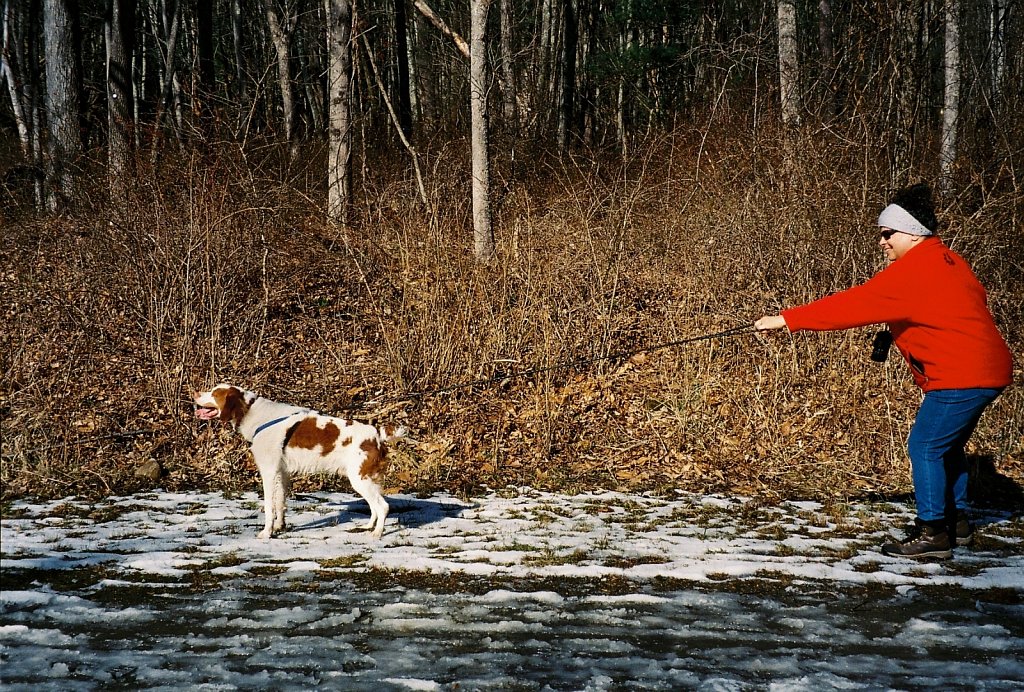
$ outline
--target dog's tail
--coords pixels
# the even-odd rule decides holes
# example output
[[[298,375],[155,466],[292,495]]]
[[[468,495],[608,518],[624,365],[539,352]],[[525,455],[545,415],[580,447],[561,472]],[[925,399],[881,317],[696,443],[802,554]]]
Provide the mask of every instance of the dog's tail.
[[[378,427],[378,433],[382,440],[389,443],[406,436],[409,432],[407,428],[403,426],[398,426],[388,424]]]

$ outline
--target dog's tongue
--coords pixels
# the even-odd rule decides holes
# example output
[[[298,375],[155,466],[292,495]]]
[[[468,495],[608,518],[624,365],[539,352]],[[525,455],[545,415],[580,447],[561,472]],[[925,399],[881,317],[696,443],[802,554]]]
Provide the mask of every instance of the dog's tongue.
[[[211,408],[197,407],[195,413],[198,418],[204,420],[209,420],[215,418],[217,415],[217,411],[215,408]]]

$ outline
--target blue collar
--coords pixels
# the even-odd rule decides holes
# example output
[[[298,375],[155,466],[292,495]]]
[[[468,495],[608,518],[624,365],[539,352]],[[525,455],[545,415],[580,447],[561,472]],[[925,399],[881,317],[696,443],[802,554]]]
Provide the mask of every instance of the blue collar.
[[[271,420],[262,424],[257,428],[253,434],[252,438],[255,439],[256,436],[265,429],[283,421],[296,414],[290,414],[288,415]]]

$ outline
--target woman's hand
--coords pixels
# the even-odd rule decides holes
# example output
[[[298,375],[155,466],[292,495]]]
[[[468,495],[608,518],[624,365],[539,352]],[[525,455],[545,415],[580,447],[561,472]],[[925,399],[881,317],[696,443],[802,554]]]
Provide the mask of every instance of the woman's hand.
[[[773,330],[780,329],[787,326],[784,318],[780,315],[773,315],[771,316],[764,316],[756,321],[754,324],[755,329],[762,331]]]

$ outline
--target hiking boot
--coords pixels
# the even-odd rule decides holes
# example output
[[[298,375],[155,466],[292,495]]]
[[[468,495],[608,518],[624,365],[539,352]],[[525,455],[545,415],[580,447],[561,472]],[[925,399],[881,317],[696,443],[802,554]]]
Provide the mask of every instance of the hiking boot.
[[[883,544],[881,550],[884,554],[892,556],[901,556],[915,558],[933,558],[946,559],[952,557],[952,548],[947,530],[943,527],[936,527],[915,519],[915,531],[911,531],[909,536],[903,542]]]
[[[947,529],[950,536],[955,538],[955,545],[960,546],[970,546],[973,541],[974,535],[974,529],[968,518],[966,511],[958,510],[954,518],[950,520]]]
[[[958,546],[970,546],[973,541],[974,535],[974,527],[969,521],[967,513],[963,510],[957,510],[955,517],[947,519],[946,528],[948,534],[953,541],[953,545]],[[920,537],[922,522],[916,519],[904,529],[908,539],[915,539]]]

